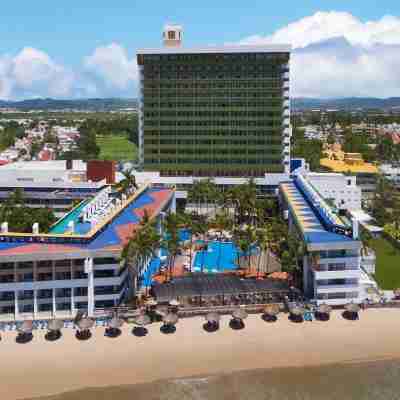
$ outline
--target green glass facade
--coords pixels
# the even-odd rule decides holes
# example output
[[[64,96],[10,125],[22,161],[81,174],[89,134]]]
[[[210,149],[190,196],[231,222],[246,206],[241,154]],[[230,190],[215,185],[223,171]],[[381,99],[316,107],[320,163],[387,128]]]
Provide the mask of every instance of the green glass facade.
[[[181,54],[138,54],[138,61],[141,80],[141,117],[142,145],[141,154],[144,170],[149,171],[160,171],[163,176],[260,176],[267,172],[282,172],[284,168],[285,147],[284,142],[284,130],[289,128],[289,119],[285,117],[284,111],[289,109],[288,73],[289,69],[289,53],[253,53]]]

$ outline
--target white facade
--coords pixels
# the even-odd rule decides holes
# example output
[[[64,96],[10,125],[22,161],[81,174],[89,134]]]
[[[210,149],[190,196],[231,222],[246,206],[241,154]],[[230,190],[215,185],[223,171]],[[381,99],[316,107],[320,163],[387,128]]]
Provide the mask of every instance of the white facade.
[[[400,165],[397,166],[388,164],[383,164],[379,166],[380,173],[387,179],[397,186],[400,186]]]
[[[315,187],[324,199],[331,199],[338,209],[355,210],[361,209],[361,200],[362,196],[361,189],[356,183],[356,177],[352,176],[347,176],[337,173],[308,173],[307,176],[308,181]]]

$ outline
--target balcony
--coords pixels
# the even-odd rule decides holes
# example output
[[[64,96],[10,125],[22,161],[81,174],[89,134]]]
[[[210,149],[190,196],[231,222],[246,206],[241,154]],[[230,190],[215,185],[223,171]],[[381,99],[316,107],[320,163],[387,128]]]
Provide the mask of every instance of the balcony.
[[[320,285],[316,283],[315,290],[316,288],[317,293],[328,293],[355,292],[359,290],[359,283],[355,283],[337,284]]]
[[[314,276],[315,280],[328,279],[356,279],[360,278],[360,271],[358,267],[355,269],[333,270],[334,271],[325,270],[321,270],[313,268]]]

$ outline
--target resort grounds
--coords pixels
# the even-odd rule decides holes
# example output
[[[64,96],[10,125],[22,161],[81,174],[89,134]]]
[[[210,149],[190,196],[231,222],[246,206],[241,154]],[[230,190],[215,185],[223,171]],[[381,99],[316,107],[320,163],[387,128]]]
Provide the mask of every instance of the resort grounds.
[[[0,346],[2,355],[0,393],[1,398],[9,400],[48,395],[91,387],[103,387],[147,383],[158,380],[197,376],[206,376],[258,369],[289,367],[316,366],[334,363],[347,363],[400,358],[400,347],[398,337],[400,325],[400,309],[369,309],[360,312],[360,320],[350,321],[343,318],[340,311],[333,311],[330,320],[325,322],[317,321],[296,324],[288,320],[288,314],[280,313],[276,323],[265,323],[259,314],[250,315],[245,321],[245,329],[237,331],[228,327],[230,316],[222,316],[219,331],[210,333],[203,330],[204,318],[198,317],[179,320],[175,334],[166,335],[160,332],[160,323],[150,324],[146,337],[135,337],[131,332],[134,326],[125,324],[122,328],[122,335],[116,338],[104,337],[104,327],[92,328],[92,337],[87,341],[77,341],[74,329],[63,329],[63,338],[54,342],[47,342],[44,338],[45,331],[35,330],[33,341],[23,345],[15,343],[16,332],[3,332]]]

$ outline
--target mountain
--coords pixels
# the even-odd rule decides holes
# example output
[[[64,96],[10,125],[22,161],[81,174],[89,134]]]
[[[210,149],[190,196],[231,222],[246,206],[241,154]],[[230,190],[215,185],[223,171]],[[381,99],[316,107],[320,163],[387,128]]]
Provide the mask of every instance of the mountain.
[[[137,99],[131,98],[127,99],[119,98],[103,98],[68,100],[59,100],[47,98],[48,99],[31,99],[19,101],[4,101],[0,100],[0,108],[11,108],[23,111],[32,110],[69,110],[102,111],[111,111],[129,108],[137,108],[138,104]],[[394,109],[400,110],[400,97],[395,97],[383,99],[379,98],[359,97],[350,97],[348,98],[325,99],[313,98],[293,98],[291,102],[293,110],[330,109],[348,110],[371,109],[389,110]]]
[[[296,110],[325,109],[353,110],[364,109],[373,109],[388,110],[396,108],[400,111],[400,97],[384,98],[386,99],[363,97],[351,97],[347,98],[328,99],[308,98],[296,98],[292,99],[292,108]]]
[[[4,101],[0,100],[0,108],[11,108],[23,111],[32,110],[69,110],[102,111],[110,111],[127,108],[137,108],[137,99],[106,98],[102,99],[101,98],[69,100],[59,100],[47,98],[45,99],[31,99],[19,101]]]

